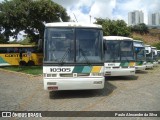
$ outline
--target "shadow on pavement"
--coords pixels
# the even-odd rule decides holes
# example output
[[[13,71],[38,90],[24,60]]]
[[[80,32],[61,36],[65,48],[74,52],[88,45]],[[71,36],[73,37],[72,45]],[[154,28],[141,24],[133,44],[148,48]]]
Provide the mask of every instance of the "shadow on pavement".
[[[70,90],[66,91],[53,91],[49,92],[49,95],[50,99],[61,99],[76,98],[86,98],[93,97],[106,96],[110,95],[117,87],[106,81],[105,80],[105,84],[103,89],[95,90],[72,90],[68,91]]]
[[[136,74],[147,74],[149,72],[146,70],[144,71],[136,71]]]
[[[105,77],[105,80],[108,81],[120,81],[120,80],[124,81],[137,80],[138,78],[139,77],[135,75],[133,76],[109,76]]]

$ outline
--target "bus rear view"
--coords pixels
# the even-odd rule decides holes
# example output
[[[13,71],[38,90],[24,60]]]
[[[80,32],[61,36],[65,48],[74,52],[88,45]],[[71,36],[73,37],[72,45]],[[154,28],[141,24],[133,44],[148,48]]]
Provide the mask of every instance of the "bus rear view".
[[[47,90],[55,91],[62,90],[72,90],[95,89],[102,89],[104,86],[104,78],[103,74],[104,70],[103,55],[103,48],[102,43],[103,37],[102,28],[100,25],[90,24],[85,24],[66,22],[62,22],[60,23],[50,23],[46,24],[44,42],[44,56],[43,69],[44,85],[44,89]]]

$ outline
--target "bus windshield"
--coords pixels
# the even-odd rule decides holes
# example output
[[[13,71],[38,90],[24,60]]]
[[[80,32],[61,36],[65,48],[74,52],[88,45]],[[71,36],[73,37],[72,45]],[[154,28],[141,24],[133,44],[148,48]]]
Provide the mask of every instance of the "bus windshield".
[[[152,52],[151,52],[147,54],[146,55],[146,60],[149,61],[153,61]]]
[[[135,55],[136,61],[145,61],[145,48],[143,47],[135,47]]]
[[[126,41],[128,40],[123,41],[117,40],[109,40],[105,41],[105,61],[108,62],[112,62],[127,61],[134,60],[133,44],[133,42],[131,41]]]
[[[152,49],[153,55],[153,60],[157,61],[158,60],[157,51],[156,49]]]
[[[102,53],[102,37],[103,37],[101,29],[85,28],[68,28],[58,27],[60,28],[47,27],[45,33],[45,51],[44,62],[59,63],[96,63],[100,62],[101,63],[103,62]]]

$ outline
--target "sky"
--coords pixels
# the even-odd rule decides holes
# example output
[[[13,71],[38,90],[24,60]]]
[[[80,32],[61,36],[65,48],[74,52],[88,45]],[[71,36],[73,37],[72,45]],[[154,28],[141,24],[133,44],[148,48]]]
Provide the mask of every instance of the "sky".
[[[95,18],[101,18],[105,19],[107,18],[113,20],[118,20],[116,19],[124,20],[127,24],[128,22],[128,12],[131,12],[135,10],[142,10],[144,14],[144,23],[147,24],[148,24],[148,14],[158,12],[160,12],[160,0],[53,0],[51,1],[55,2],[65,8],[69,16],[70,16],[72,20],[80,22],[91,23],[95,22]],[[0,2],[3,2],[5,0],[0,0]],[[75,17],[76,15],[76,19]]]
[[[64,7],[67,11],[68,15],[70,16],[72,20],[76,21],[74,15],[75,15],[79,23],[80,22],[84,22],[91,23],[95,21],[94,17],[95,18],[104,18],[104,19],[108,18],[112,20],[122,19],[123,20],[127,23],[128,23],[128,12],[131,12],[135,10],[142,10],[144,14],[144,23],[148,24],[148,14],[158,12],[160,12],[160,0],[52,0],[55,2],[59,4]]]
[[[78,22],[82,22],[91,23],[95,22],[95,18],[104,18],[104,19],[108,18],[112,20],[122,19],[123,20],[127,23],[128,23],[128,12],[131,12],[135,10],[142,10],[144,14],[144,23],[148,24],[148,14],[158,12],[160,12],[160,0],[51,0],[57,3],[66,9],[68,14],[71,18],[72,20],[76,21],[77,18]],[[4,1],[5,0],[0,0],[0,2]],[[75,17],[76,15],[76,18]]]

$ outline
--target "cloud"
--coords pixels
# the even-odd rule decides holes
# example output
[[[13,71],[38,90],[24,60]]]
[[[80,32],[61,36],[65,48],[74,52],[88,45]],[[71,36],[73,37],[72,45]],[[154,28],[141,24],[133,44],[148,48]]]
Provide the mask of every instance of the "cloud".
[[[144,14],[144,21],[147,25],[148,21],[148,14],[158,12],[160,12],[160,0],[51,0],[64,7],[67,11],[68,15],[70,15],[71,19],[76,21],[75,19],[75,15],[79,22],[84,22],[89,23],[91,17],[91,22],[93,22],[96,20],[93,18],[102,18],[117,19],[121,19],[125,20],[126,23],[128,23],[128,12],[130,12],[136,10],[142,10]],[[4,1],[5,0],[0,0],[0,2]]]
[[[71,1],[73,0],[67,0],[67,1],[61,0],[52,0],[55,2],[62,5],[63,6],[67,9],[67,12],[73,20],[75,20],[74,13],[77,18],[79,22],[85,22],[89,23],[90,21],[90,16],[91,18],[91,22],[93,22],[96,20],[93,18],[97,17],[106,18],[111,18],[112,16],[112,11],[115,6],[116,0],[79,0],[75,2],[74,0],[73,1],[73,4]],[[106,12],[104,14],[104,11],[108,11]],[[68,1],[67,5],[66,3]]]
[[[85,22],[90,22],[90,15],[93,23],[95,21],[94,17],[108,18],[111,19],[121,19],[125,20],[126,24],[128,21],[128,12],[130,12],[136,10],[142,10],[144,14],[144,21],[147,25],[148,19],[148,14],[150,13],[159,12],[160,10],[160,0],[52,0],[55,2],[61,5],[66,8],[67,12],[73,20],[74,18],[75,20],[73,13],[77,16],[78,21]]]

